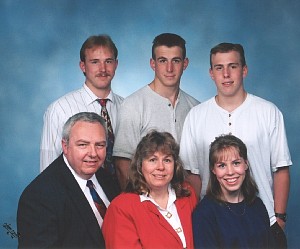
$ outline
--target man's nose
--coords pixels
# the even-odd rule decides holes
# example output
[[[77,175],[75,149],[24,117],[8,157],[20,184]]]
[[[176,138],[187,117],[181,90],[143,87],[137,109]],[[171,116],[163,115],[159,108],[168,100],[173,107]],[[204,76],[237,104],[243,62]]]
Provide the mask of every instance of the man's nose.
[[[223,74],[224,78],[225,78],[229,77],[229,69],[228,68],[224,68],[223,70]]]
[[[168,72],[172,72],[173,70],[173,63],[171,62],[167,62],[167,70]]]
[[[105,72],[106,70],[106,62],[104,61],[100,61],[99,64],[99,68],[101,72]]]
[[[95,146],[91,145],[89,147],[89,151],[88,152],[89,156],[94,157],[97,155]]]

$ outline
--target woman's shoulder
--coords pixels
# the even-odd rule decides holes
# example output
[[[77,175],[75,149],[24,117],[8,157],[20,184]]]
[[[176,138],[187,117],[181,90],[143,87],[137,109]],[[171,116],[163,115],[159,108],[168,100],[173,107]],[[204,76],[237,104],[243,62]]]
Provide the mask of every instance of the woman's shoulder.
[[[207,196],[204,196],[202,200],[201,199],[196,208],[196,209],[201,210],[203,212],[211,212],[216,209],[222,208],[222,204],[213,199],[206,195]]]
[[[256,197],[253,202],[252,205],[255,209],[262,210],[266,211],[267,212],[266,206],[265,206],[263,202],[260,198],[261,197]]]
[[[200,202],[202,205],[217,206],[215,205],[219,206],[221,205],[221,204],[212,198],[207,195],[206,194]]]
[[[265,207],[264,203],[263,202],[260,197],[256,196],[258,197],[255,197],[254,202],[253,200],[252,205],[260,207]]]
[[[123,207],[123,206],[125,207],[130,205],[134,205],[135,203],[140,201],[140,199],[139,195],[134,193],[130,193],[122,192],[122,193],[118,195],[118,196],[114,198],[110,205],[114,206]]]
[[[190,195],[186,198],[188,198],[191,200],[193,207],[194,205],[193,209],[195,207],[197,202],[198,202],[198,197],[197,199],[196,193],[194,189],[191,184],[185,181],[182,184],[182,186],[183,188],[188,190],[190,193]]]
[[[206,222],[212,222],[216,219],[214,218],[218,216],[222,215],[224,210],[222,206],[222,205],[211,198],[204,196],[202,200],[198,203],[193,213],[193,218],[194,220],[198,220],[200,219]]]
[[[182,183],[182,187],[189,190],[190,192],[195,193],[195,191],[191,184],[189,182],[185,181]]]

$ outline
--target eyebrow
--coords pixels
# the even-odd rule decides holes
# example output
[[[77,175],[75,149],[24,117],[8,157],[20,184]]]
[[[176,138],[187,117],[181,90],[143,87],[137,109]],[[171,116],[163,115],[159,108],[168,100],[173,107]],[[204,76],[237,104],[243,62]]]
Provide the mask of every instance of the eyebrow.
[[[213,65],[213,67],[217,67],[220,66],[224,67],[226,65],[230,66],[235,65],[240,65],[240,63],[236,62],[236,63],[222,64],[217,64]]]
[[[84,139],[80,139],[75,141],[77,143],[85,143],[89,144],[92,142]],[[95,144],[104,143],[106,143],[106,140],[103,140],[99,141],[95,141]]]
[[[91,143],[88,141],[83,139],[79,139],[74,142],[76,143]]]
[[[106,58],[103,60],[102,61],[113,60],[111,61],[116,61],[116,59],[111,57],[107,57],[109,58]],[[88,60],[91,61],[101,61],[100,59],[96,58],[92,59],[94,58]]]
[[[228,160],[227,159],[227,158],[222,157],[220,160],[220,158],[214,163],[223,163]],[[233,160],[230,161],[233,162],[243,160],[243,159],[244,158],[240,157],[238,158],[237,158]]]
[[[184,60],[180,57],[175,57],[171,58],[171,60],[175,60],[179,59],[180,60]],[[163,56],[160,57],[158,57],[157,60],[162,59],[166,59],[167,60],[169,59]]]

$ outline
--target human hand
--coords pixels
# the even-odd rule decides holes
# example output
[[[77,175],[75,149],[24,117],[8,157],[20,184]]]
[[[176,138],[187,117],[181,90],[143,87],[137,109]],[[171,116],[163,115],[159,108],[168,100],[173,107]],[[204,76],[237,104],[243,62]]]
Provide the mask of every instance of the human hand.
[[[278,218],[276,218],[277,220],[278,225],[282,228],[283,231],[285,228],[285,224],[286,224],[282,219]]]

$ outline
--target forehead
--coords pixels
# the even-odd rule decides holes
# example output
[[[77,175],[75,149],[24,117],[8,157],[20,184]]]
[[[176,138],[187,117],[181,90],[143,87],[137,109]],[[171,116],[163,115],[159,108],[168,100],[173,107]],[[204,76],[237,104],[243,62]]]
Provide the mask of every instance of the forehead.
[[[164,144],[158,145],[154,143],[148,145],[146,150],[145,157],[149,157],[154,155],[155,154],[171,155],[174,153],[168,144]]]
[[[219,162],[222,161],[233,160],[237,159],[241,157],[239,151],[236,147],[231,146],[229,147],[224,148],[221,150],[216,152],[215,154],[216,162],[219,161]]]
[[[76,140],[74,141],[81,140],[93,141],[96,140],[101,140],[105,139],[105,130],[103,126],[99,123],[98,122],[94,123],[82,121],[79,121],[75,123],[71,129],[70,134],[70,140]]]
[[[230,51],[228,52],[224,52],[224,53],[219,52],[215,54],[212,54],[211,58],[212,64],[226,64],[235,63],[239,63],[241,62],[241,58],[239,53],[236,51]]]
[[[163,57],[168,58],[172,58],[177,57],[182,58],[183,56],[183,52],[181,47],[177,46],[168,47],[163,45],[164,46],[160,46],[156,47],[154,51],[155,53],[156,58]]]
[[[90,48],[88,48],[85,50],[85,54],[87,58],[92,57],[96,57],[100,56],[108,58],[113,58],[114,56],[113,50],[108,47],[104,46],[94,46]]]

